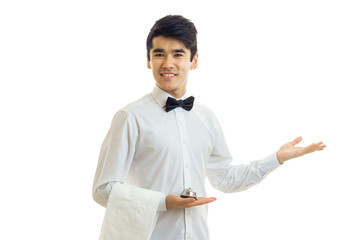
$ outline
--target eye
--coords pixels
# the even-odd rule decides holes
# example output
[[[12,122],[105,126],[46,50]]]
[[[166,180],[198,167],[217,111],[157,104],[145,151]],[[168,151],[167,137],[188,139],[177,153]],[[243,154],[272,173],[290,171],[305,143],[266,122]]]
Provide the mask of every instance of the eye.
[[[165,54],[158,53],[153,56],[158,57],[163,57],[164,55]]]
[[[174,57],[182,57],[184,55],[179,53],[174,55],[176,56]]]

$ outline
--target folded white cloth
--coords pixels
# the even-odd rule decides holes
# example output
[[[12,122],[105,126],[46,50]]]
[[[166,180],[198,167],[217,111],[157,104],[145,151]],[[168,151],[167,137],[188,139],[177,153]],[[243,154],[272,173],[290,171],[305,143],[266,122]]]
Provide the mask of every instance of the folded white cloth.
[[[133,185],[116,183],[112,188],[109,198],[101,231],[100,240],[146,240],[150,239],[158,217],[158,213],[157,209],[163,193],[141,188]]]

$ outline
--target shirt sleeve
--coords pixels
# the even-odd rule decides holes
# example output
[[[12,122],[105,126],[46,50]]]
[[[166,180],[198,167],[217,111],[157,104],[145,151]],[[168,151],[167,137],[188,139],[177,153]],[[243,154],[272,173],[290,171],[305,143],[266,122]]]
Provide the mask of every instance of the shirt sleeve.
[[[135,153],[137,139],[138,137],[138,131],[135,119],[125,111],[119,111],[114,117],[110,128],[102,144],[99,158],[93,185],[93,197],[96,202],[105,207],[107,206],[108,199],[113,186],[117,182],[124,184]],[[166,211],[166,200],[165,202],[166,195],[163,195],[159,202],[158,211]]]
[[[125,183],[127,175],[135,153],[135,148],[138,135],[138,131],[135,119],[125,111],[119,111],[114,117],[112,121],[111,126],[102,144],[93,184],[93,197],[96,202],[103,206],[106,206],[107,201],[112,185],[107,184],[116,182]]]
[[[223,133],[219,124],[216,121],[213,149],[207,165],[207,175],[211,184],[217,189],[226,193],[237,192],[245,190],[252,186],[253,186],[262,181],[266,176],[280,165],[276,156],[276,152],[263,159],[253,161],[248,164],[236,165],[232,165],[232,158],[227,147]]]

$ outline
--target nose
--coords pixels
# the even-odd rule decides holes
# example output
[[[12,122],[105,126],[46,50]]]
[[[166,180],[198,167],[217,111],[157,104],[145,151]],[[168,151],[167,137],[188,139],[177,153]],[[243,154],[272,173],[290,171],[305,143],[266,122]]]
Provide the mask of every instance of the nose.
[[[162,67],[165,69],[173,69],[174,67],[174,62],[172,56],[166,56],[164,59]]]

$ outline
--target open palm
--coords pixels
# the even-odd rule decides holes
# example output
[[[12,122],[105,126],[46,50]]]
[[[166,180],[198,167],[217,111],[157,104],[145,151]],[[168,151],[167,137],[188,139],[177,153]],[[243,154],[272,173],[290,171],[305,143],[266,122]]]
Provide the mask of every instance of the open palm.
[[[297,138],[291,142],[282,145],[277,153],[277,157],[280,163],[281,164],[290,159],[305,155],[306,154],[316,151],[322,150],[327,146],[320,142],[311,144],[305,147],[296,147],[294,146],[301,142],[302,138],[303,137],[299,137]]]

